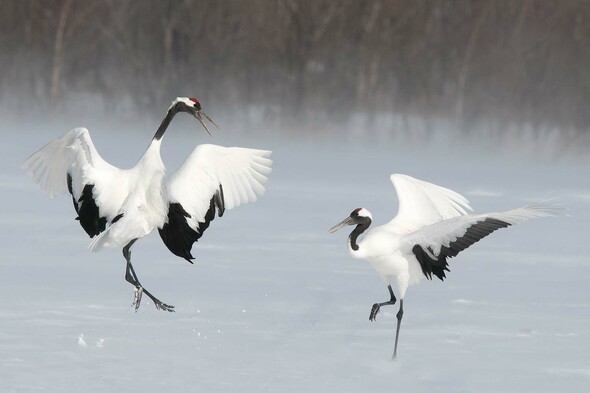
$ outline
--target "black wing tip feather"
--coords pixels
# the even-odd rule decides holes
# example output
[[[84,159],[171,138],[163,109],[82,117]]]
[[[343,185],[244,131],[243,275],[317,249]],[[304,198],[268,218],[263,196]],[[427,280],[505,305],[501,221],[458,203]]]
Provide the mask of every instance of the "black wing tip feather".
[[[79,211],[79,207],[78,202],[74,196],[73,195],[72,177],[71,176],[69,172],[67,174],[67,187],[68,191],[72,197],[73,205],[77,215]],[[78,215],[75,219],[79,221],[80,219]]]
[[[111,221],[111,225],[115,223],[119,220],[124,216],[124,213],[121,213],[114,217],[115,218]]]
[[[467,229],[464,235],[458,238],[447,246],[442,246],[439,255],[434,255],[433,250],[429,247],[425,248],[428,252],[419,244],[414,245],[412,251],[416,257],[426,278],[430,280],[433,274],[442,281],[446,278],[445,271],[449,271],[448,266],[447,258],[451,258],[456,256],[462,251],[498,229],[507,227],[512,225],[510,223],[494,218],[489,217],[475,223]]]
[[[161,239],[170,251],[174,254],[193,264],[192,260],[195,259],[191,253],[192,245],[199,240],[212,221],[215,217],[215,212],[217,207],[219,217],[222,216],[225,210],[223,191],[221,185],[219,189],[210,200],[209,208],[204,218],[204,222],[199,222],[198,231],[191,228],[187,221],[191,216],[180,203],[173,202],[169,204],[167,221],[162,227],[158,229]]]
[[[73,199],[74,207],[78,215],[77,219],[79,220],[80,224],[87,234],[91,238],[99,234],[105,230],[107,222],[106,217],[101,217],[99,208],[95,202],[93,193],[94,185],[86,183],[80,196],[77,200],[74,196]],[[68,173],[68,188],[71,192],[71,177]]]
[[[214,202],[217,207],[218,211],[218,217],[222,217],[225,211],[225,203],[224,196],[223,187],[220,183],[219,190],[215,193],[214,198]]]
[[[72,182],[73,182],[71,174],[68,171],[67,176],[67,186],[68,192],[72,195],[73,195],[73,191]]]
[[[423,273],[427,279],[431,280],[433,274],[437,277],[442,281],[446,278],[445,271],[450,271],[448,268],[447,257],[441,254],[436,258],[438,259],[433,259],[423,248],[421,245],[417,244],[412,248],[412,251],[416,257],[421,267]],[[430,255],[433,255],[432,251],[429,247]]]

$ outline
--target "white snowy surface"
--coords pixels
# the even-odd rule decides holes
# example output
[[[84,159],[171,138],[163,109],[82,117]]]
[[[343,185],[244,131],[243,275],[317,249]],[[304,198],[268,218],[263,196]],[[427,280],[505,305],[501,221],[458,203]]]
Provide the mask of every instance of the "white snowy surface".
[[[293,140],[277,131],[253,138],[223,129],[209,138],[189,120],[175,122],[164,139],[164,159],[173,169],[199,142],[273,149],[274,168],[264,197],[215,219],[192,253],[197,257],[194,266],[168,252],[156,232],[136,244],[133,254],[134,265],[141,282],[163,301],[176,306],[176,314],[157,311],[146,297],[137,314],[130,307],[134,290],[124,279],[124,260],[119,249],[88,253],[88,239],[76,221],[70,197],[46,198],[19,168],[21,161],[49,140],[78,125],[87,125],[101,155],[115,165],[131,166],[146,147],[154,131],[110,130],[99,123],[38,126],[0,125],[0,185],[2,200],[0,207],[0,392],[235,392],[556,392],[583,392],[590,384],[590,263],[588,257],[590,210],[590,177],[586,158],[535,155],[529,145],[521,155],[520,147],[481,149],[468,145],[455,148],[425,138],[408,144],[376,138],[303,137]],[[396,198],[387,175],[396,171],[446,186],[467,196],[477,212],[507,209],[549,196],[567,204],[569,217],[536,220],[492,234],[452,260],[446,282],[424,280],[407,291],[397,362],[391,360],[397,306],[384,308],[374,324],[367,320],[372,303],[387,300],[388,291],[368,264],[349,257],[344,233],[328,234],[327,230],[358,206],[370,209],[376,225],[388,221],[396,213]]]

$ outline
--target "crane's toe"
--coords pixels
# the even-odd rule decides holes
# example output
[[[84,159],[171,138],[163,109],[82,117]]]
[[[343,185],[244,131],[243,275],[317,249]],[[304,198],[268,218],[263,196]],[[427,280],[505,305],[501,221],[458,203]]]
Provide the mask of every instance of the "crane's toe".
[[[158,299],[153,296],[150,292],[144,289],[140,284],[135,287],[134,298],[132,305],[135,309],[136,313],[141,303],[142,295],[145,293],[154,303],[156,309],[171,312],[175,312],[174,306],[164,303]]]
[[[370,321],[375,321],[376,319],[376,317],[380,310],[380,305],[377,303],[375,303],[372,307],[369,318]]]
[[[171,312],[175,312],[174,307],[175,306],[169,305],[168,305],[156,299],[155,298],[154,303],[155,305],[158,310],[161,310]]]
[[[134,298],[132,303],[132,307],[134,307],[135,311],[136,313],[140,305],[143,293],[143,287],[139,286],[136,286],[134,293]]]

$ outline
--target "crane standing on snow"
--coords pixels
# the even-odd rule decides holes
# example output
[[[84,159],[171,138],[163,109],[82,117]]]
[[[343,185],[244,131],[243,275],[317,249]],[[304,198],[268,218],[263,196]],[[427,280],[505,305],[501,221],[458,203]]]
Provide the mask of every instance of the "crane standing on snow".
[[[496,230],[534,218],[557,215],[559,211],[556,207],[546,203],[531,204],[520,208],[502,212],[482,214],[467,214],[472,210],[467,199],[454,191],[405,175],[396,174],[389,176],[397,193],[399,206],[397,215],[388,223],[370,230],[359,242],[358,237],[367,230],[372,222],[372,215],[367,209],[357,208],[344,220],[329,230],[330,234],[348,225],[356,226],[349,236],[349,251],[354,258],[367,260],[379,274],[387,286],[390,296],[390,301],[373,304],[368,320],[374,321],[382,306],[395,304],[397,300],[391,286],[391,280],[395,278],[400,299],[393,357],[396,358],[400,326],[403,315],[403,301],[408,286],[417,283],[423,278],[432,279],[433,274],[442,281],[448,268],[447,258],[455,257],[459,253]]]
[[[228,148],[214,145],[199,145],[172,176],[165,176],[165,167],[161,159],[160,150],[163,135],[175,115],[180,112],[185,112],[195,117],[210,135],[205,119],[217,126],[203,110],[196,98],[179,97],[173,101],[147,149],[136,165],[130,169],[120,169],[103,160],[95,148],[87,128],[76,128],[55,139],[30,156],[22,166],[51,198],[66,191],[72,195],[74,207],[81,225],[92,240],[89,247],[92,251],[98,251],[105,247],[123,247],[123,253],[126,260],[126,280],[135,287],[133,305],[137,312],[144,292],[153,301],[157,309],[173,312],[175,308],[158,300],[140,284],[131,261],[131,247],[138,240],[157,228],[164,243],[172,253],[192,263],[191,247],[201,236],[215,216],[215,211],[220,218],[226,209],[231,209],[243,203],[252,202],[265,191],[264,185],[271,170],[270,151],[258,150],[235,147]]]

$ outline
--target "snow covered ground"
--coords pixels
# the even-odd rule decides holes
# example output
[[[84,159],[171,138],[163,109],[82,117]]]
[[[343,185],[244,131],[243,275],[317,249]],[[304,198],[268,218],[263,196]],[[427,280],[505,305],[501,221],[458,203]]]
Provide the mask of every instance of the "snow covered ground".
[[[274,149],[274,170],[265,196],[256,203],[238,208],[215,220],[193,252],[197,259],[193,266],[169,253],[155,232],[135,245],[133,257],[141,282],[163,301],[176,306],[176,314],[157,311],[146,297],[138,313],[131,310],[133,289],[124,279],[124,261],[119,249],[90,253],[68,197],[47,199],[19,168],[21,161],[46,142],[80,123],[64,119],[43,125],[0,125],[0,187],[2,199],[0,206],[0,392],[176,392],[199,391],[246,392],[356,392],[360,391],[447,392],[582,392],[590,383],[590,264],[588,257],[590,210],[589,160],[582,155],[563,157],[542,143],[508,147],[504,144],[471,143],[455,149],[436,140],[423,147],[419,138],[408,145],[381,137],[331,136],[291,138],[276,131],[253,137],[223,129],[209,139],[190,119],[175,120],[164,141],[164,159],[174,169],[197,143],[209,142]],[[389,220],[398,208],[388,175],[395,172],[405,173],[452,188],[468,196],[477,212],[512,208],[550,194],[568,205],[569,217],[535,220],[491,235],[451,261],[451,270],[445,283],[424,281],[408,290],[397,361],[390,361],[397,307],[384,308],[374,324],[367,320],[372,303],[387,300],[388,291],[368,264],[348,257],[345,232],[329,235],[327,230],[357,207],[370,208],[377,225]],[[156,128],[110,131],[105,123],[87,124],[102,157],[121,167],[134,165]]]

